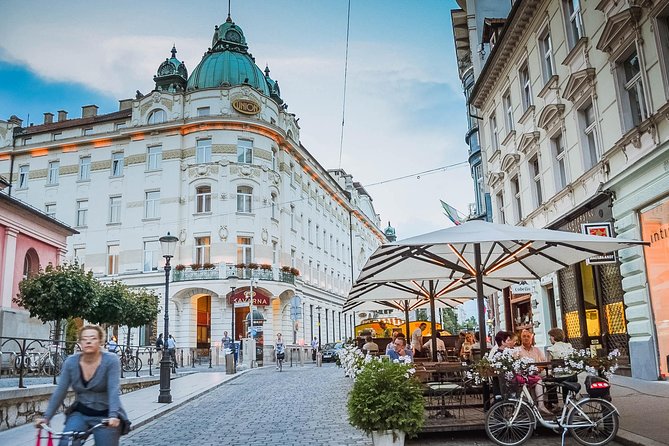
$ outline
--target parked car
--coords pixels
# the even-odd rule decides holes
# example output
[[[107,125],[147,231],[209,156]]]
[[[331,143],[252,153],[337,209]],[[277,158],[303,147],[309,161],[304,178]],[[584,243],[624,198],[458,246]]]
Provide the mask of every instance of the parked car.
[[[343,343],[338,342],[336,343],[328,343],[323,346],[322,353],[322,362],[335,362],[338,356],[339,350],[343,347]]]

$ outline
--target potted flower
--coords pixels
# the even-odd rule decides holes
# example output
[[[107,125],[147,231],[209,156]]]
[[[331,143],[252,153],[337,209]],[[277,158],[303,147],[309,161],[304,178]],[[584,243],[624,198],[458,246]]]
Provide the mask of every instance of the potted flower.
[[[212,263],[208,262],[207,262],[202,265],[203,269],[207,270],[211,270],[216,268],[216,265]]]
[[[196,271],[201,269],[202,265],[198,263],[194,263],[190,265],[191,270]]]
[[[252,263],[254,262],[248,264],[248,266],[249,269],[255,270],[259,268],[259,265],[256,263]]]
[[[239,269],[243,269],[247,268],[247,265],[244,263],[239,263],[234,266]]]
[[[403,445],[405,436],[414,437],[422,427],[424,420],[424,403],[422,386],[412,374],[412,365],[386,361],[378,361],[374,360],[364,365],[357,377],[349,396],[347,407],[350,423],[355,427],[372,434],[373,444],[377,446],[384,445]]]
[[[184,271],[186,267],[186,266],[182,264],[178,264],[173,268],[177,271]]]
[[[281,269],[282,272],[286,273],[290,273],[291,271],[291,267],[289,266],[282,266]]]
[[[260,269],[266,271],[271,271],[272,269],[272,265],[270,264],[260,264]]]
[[[300,271],[296,268],[292,267],[294,268],[290,268],[290,273],[297,277],[298,276],[300,275]]]

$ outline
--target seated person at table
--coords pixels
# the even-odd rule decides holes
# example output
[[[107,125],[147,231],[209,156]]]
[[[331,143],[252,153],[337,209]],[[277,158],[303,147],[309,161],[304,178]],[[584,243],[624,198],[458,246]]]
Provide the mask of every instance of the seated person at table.
[[[367,353],[377,352],[379,351],[379,347],[374,341],[373,343],[373,338],[370,336],[366,336],[365,341],[366,339],[366,343],[362,346],[362,350],[366,352]]]
[[[443,361],[446,353],[446,349],[444,341],[437,336],[436,340],[437,346],[437,351],[438,355],[440,355],[442,359],[438,359],[439,361]],[[430,359],[432,357],[431,353],[432,347],[432,339],[430,336],[423,345],[423,349],[427,354]]]
[[[401,335],[404,338],[404,334],[400,331],[396,330],[393,330],[390,341],[387,345],[386,347],[385,354],[388,355],[391,350],[394,350],[394,342],[397,337]]]
[[[406,344],[406,338],[398,336],[394,342],[394,350],[389,351],[388,355],[392,361],[401,359],[405,362],[412,362],[413,360],[412,352],[411,348],[408,348]]]
[[[462,345],[459,353],[459,357],[463,360],[468,361],[472,359],[472,350],[474,343],[474,335],[468,331],[465,335],[465,339]]]
[[[564,342],[565,338],[565,335],[563,330],[559,328],[553,328],[547,332],[550,336],[551,346],[547,348],[551,360],[552,359],[563,359],[567,357],[574,350],[571,344]]]
[[[492,360],[497,353],[500,353],[508,349],[515,349],[515,334],[511,332],[503,331],[503,330],[498,332],[495,336],[495,340],[496,346],[489,351],[488,355],[488,359]]]
[[[536,362],[546,362],[546,359],[542,351],[534,345],[534,333],[524,328],[521,333],[521,346],[516,348],[513,354],[520,359],[524,357],[533,359]],[[544,397],[544,388],[541,382],[542,378],[538,375],[530,375],[526,377],[517,376],[516,378],[519,383],[527,382],[530,387],[534,389],[537,400],[537,406],[542,413],[547,414],[551,414],[544,404],[543,395]]]
[[[481,348],[480,343],[480,332],[478,331],[477,330],[474,334],[475,341],[472,347],[474,349],[479,349]],[[487,343],[487,348],[492,350],[493,346],[488,340]]]

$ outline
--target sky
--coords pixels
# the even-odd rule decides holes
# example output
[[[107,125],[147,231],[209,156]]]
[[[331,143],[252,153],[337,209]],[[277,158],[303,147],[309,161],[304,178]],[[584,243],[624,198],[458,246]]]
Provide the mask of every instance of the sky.
[[[344,134],[341,144],[348,0],[231,0],[231,17],[243,30],[250,50],[261,69],[268,65],[273,79],[278,80],[288,111],[300,117],[301,142],[325,169],[341,167],[365,186],[382,221],[382,230],[390,221],[400,239],[451,226],[440,205],[440,198],[465,214],[474,197],[464,138],[466,128],[464,99],[457,73],[449,11],[457,6],[453,0],[351,0]],[[44,112],[69,111],[69,118],[80,117],[82,105],[98,104],[100,114],[117,111],[119,99],[134,97],[136,90],[146,94],[154,88],[153,77],[174,43],[190,74],[210,46],[215,26],[226,21],[228,1],[101,1],[2,0],[2,25],[0,29],[0,121],[16,114],[26,122],[42,123]],[[418,173],[460,163],[427,175]]]

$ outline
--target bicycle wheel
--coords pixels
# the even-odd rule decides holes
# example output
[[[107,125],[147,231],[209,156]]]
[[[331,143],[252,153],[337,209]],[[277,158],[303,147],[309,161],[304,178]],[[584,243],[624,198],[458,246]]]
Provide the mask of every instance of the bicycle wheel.
[[[572,425],[583,424],[583,427],[573,427],[569,429],[572,436],[581,444],[587,446],[598,446],[606,444],[614,439],[617,433],[619,426],[619,416],[614,406],[606,400],[595,398],[591,399],[589,398],[578,401],[575,407],[571,409],[567,417],[567,424]]]
[[[141,370],[143,364],[141,358],[137,357],[138,358],[134,358],[135,362],[135,366],[133,370],[131,370],[137,372]]]
[[[530,438],[533,432],[535,423],[534,417],[530,409],[525,405],[521,403],[518,414],[513,422],[510,421],[519,402],[506,401],[502,401],[495,404],[488,410],[485,420],[485,429],[488,436],[492,441],[501,446],[516,446],[522,444]]]
[[[122,367],[124,372],[130,372],[135,370],[135,362],[134,358],[130,357],[127,357],[126,359],[122,361]]]

